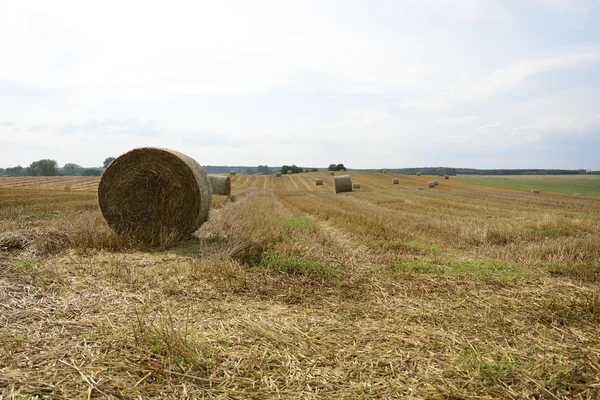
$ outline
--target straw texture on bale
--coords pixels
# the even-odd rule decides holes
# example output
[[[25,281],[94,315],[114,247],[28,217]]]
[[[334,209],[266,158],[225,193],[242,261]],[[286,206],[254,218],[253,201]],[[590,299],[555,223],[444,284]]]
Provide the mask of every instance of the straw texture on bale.
[[[208,176],[211,187],[211,193],[217,195],[224,195],[228,196],[231,195],[231,179],[229,176],[217,175],[213,175],[209,174]]]
[[[397,178],[393,178],[392,183],[393,184],[399,184],[399,179]]]
[[[278,172],[274,175],[277,177],[281,177],[281,172]]]
[[[204,169],[193,159],[181,153],[172,150],[146,147],[134,149],[116,158],[102,174],[98,188],[98,200],[101,211],[109,226],[118,234],[129,239],[152,245],[162,244],[183,239],[198,229],[208,218],[212,199],[210,182]]]
[[[292,170],[288,170],[287,173],[287,174],[291,174],[294,172]]]
[[[531,192],[537,194],[541,193],[540,192],[539,190],[533,189],[532,188]]]
[[[317,184],[315,185],[323,185],[323,179],[316,179],[315,183]]]
[[[230,175],[235,176],[236,175],[236,171],[230,171]]]
[[[428,187],[433,188],[436,186],[434,182],[433,181],[429,181],[431,182],[428,182]]]
[[[352,186],[353,190],[356,189],[360,189],[361,187],[360,183],[353,183]]]
[[[340,176],[334,176],[333,181],[334,179],[334,193],[347,192],[351,192],[352,190],[352,183],[350,175],[344,175]]]
[[[444,175],[444,179],[449,179],[449,175]]]
[[[438,186],[439,182],[436,180],[433,181],[433,182],[435,186]]]

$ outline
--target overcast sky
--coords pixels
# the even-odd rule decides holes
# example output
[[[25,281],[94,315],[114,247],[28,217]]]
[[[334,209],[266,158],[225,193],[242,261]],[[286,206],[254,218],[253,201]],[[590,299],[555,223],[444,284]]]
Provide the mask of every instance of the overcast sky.
[[[143,145],[165,147],[185,152],[204,165],[280,165],[323,166],[340,162],[351,168],[442,166],[486,168],[600,168],[600,0],[459,0],[177,1],[15,1],[0,2],[0,167],[26,165],[41,158],[98,167],[104,159]]]

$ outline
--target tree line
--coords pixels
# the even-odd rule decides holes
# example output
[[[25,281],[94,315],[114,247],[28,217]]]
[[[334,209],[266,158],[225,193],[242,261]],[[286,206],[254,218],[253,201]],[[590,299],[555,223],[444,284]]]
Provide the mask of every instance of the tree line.
[[[0,168],[0,176],[18,177],[23,176],[100,176],[102,172],[115,157],[107,157],[103,163],[103,167],[93,168],[86,168],[74,163],[66,163],[63,167],[59,167],[57,161],[50,159],[43,159],[32,162],[29,166],[25,167],[20,166],[5,168]]]
[[[499,175],[566,175],[589,174],[600,174],[600,171],[595,171],[583,169],[567,170],[569,169],[484,169],[464,168],[442,167],[420,167],[418,168],[391,168],[386,170],[391,173],[413,175],[418,172],[424,175]],[[363,171],[376,172],[382,172],[384,169],[367,169]]]

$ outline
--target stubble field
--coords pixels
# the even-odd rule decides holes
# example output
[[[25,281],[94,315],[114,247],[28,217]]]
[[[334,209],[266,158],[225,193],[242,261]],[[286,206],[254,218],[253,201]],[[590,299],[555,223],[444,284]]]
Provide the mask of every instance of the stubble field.
[[[215,196],[209,221],[187,242],[169,249],[141,249],[119,240],[106,225],[98,209],[95,190],[99,178],[0,179],[0,398],[373,398],[522,399],[600,399],[600,197],[548,193],[534,194],[525,189],[478,184],[454,179],[351,172],[352,181],[362,183],[359,191],[333,195],[329,173],[312,173],[283,176],[232,176],[232,197]],[[428,189],[427,180],[439,179],[439,187]],[[318,177],[325,180],[323,187],[313,184]]]

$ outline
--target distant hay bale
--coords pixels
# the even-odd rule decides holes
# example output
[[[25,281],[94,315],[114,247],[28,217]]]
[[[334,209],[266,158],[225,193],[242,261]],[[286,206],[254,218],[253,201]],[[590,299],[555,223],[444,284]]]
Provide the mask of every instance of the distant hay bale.
[[[236,174],[236,171],[232,171],[234,170],[230,171],[230,175],[233,176],[237,175]]]
[[[418,172],[417,171],[416,176],[421,176],[421,174],[422,173]]]
[[[436,180],[433,181],[433,182],[435,186],[438,186],[439,182]]]
[[[386,174],[389,172],[387,170],[383,170],[383,173]]]
[[[278,172],[274,175],[277,177],[281,177],[281,172]]]
[[[352,186],[353,191],[355,189],[360,189],[361,187],[360,183],[353,183]]]
[[[540,191],[536,189],[532,189],[531,192],[535,194],[539,194],[540,192]]]
[[[330,175],[334,176],[332,175],[334,175],[336,174],[332,171],[331,170]]]
[[[425,188],[423,187],[419,187],[416,189],[420,191],[421,190],[425,190]]]
[[[316,179],[316,181],[315,182],[317,186],[319,185],[323,185],[323,179]]]
[[[147,147],[134,149],[116,158],[103,172],[98,188],[98,200],[101,211],[109,226],[120,236],[149,245],[163,245],[172,243],[185,238],[198,229],[208,218],[212,199],[209,179],[203,168],[193,159],[181,153],[165,149]]]
[[[217,175],[213,175],[209,174],[208,176],[211,187],[211,193],[218,195],[224,195],[228,196],[231,195],[231,179],[229,176]]]
[[[444,175],[444,179],[449,179],[449,175],[445,174],[447,175]]]
[[[287,174],[291,174],[294,172],[292,170],[288,170],[287,173]]]
[[[397,178],[393,178],[392,183],[393,184],[399,184],[399,179]]]
[[[352,183],[350,175],[344,175],[340,176],[334,176],[333,181],[334,179],[334,193],[347,192],[351,192],[352,190]]]
[[[573,196],[574,196],[578,197],[582,195],[578,193],[574,193]]]
[[[428,187],[433,188],[436,186],[434,181],[430,181],[429,183],[428,181]]]

